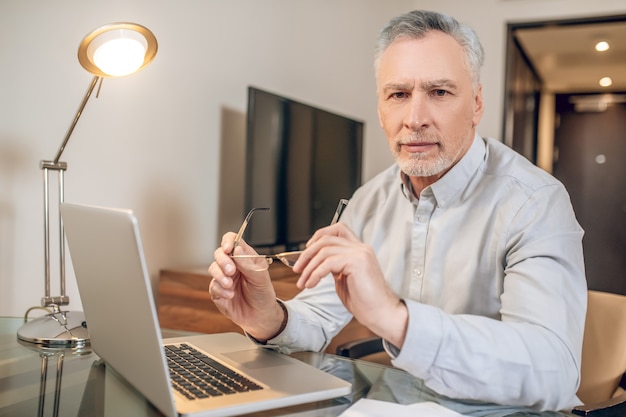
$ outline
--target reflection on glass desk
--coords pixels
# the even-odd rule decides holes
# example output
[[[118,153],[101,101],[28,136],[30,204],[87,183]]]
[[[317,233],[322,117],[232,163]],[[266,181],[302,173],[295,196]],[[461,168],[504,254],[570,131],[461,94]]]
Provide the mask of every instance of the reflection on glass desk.
[[[78,351],[68,349],[59,351],[39,350],[30,345],[18,342],[16,334],[23,321],[17,318],[0,318],[0,417],[45,416],[79,417],[126,416],[162,416],[157,410],[92,352],[88,350]],[[434,401],[465,415],[478,416],[563,416],[563,414],[549,412],[541,413],[498,406],[454,401],[437,395],[423,385],[422,381],[400,370],[362,361],[348,359],[324,353],[302,352],[293,355],[294,357],[351,382],[354,388],[350,395],[331,400],[257,413],[251,416],[338,416],[354,402],[363,397],[403,404],[425,401]],[[170,335],[164,332],[165,337]]]

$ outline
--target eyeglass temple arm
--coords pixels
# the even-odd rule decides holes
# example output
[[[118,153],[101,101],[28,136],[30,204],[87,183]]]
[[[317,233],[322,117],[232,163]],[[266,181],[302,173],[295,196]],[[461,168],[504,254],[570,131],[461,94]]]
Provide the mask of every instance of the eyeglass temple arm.
[[[253,213],[258,210],[267,211],[271,210],[268,208],[252,208],[248,213],[245,218],[236,236],[235,240],[233,244],[233,248],[230,254],[234,253],[235,248],[237,247],[247,227],[249,221]]]
[[[269,211],[269,208],[265,207],[266,208],[253,208],[249,211],[244,220],[236,236],[231,253],[232,255],[235,249],[238,245],[247,227],[249,221],[253,213],[258,210],[261,211]],[[331,225],[337,222],[340,218],[343,211],[348,203],[348,199],[341,199],[339,202],[331,223]]]

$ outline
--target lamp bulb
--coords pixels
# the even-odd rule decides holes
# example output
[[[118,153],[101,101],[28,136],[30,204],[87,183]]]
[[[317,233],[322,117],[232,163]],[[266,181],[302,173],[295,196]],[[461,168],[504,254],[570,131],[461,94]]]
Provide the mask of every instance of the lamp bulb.
[[[129,38],[117,38],[108,41],[99,46],[94,53],[93,58],[94,63],[100,70],[109,75],[115,77],[128,75],[139,69],[144,64],[145,50],[144,45],[135,39]]]

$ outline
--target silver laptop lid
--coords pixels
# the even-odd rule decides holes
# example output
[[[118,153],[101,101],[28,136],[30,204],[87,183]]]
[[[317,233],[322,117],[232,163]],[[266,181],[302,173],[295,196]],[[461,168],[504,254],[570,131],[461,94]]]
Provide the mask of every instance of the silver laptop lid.
[[[69,247],[93,349],[96,353],[134,386],[167,416],[177,416],[175,408],[166,360],[162,350],[162,344],[155,305],[137,223],[131,211],[62,203],[61,210]],[[143,277],[143,281],[136,278]]]

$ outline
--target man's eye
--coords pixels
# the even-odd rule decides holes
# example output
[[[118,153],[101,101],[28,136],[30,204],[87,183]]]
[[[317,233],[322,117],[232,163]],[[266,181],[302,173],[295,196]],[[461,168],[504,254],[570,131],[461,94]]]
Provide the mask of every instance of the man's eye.
[[[403,99],[407,97],[407,94],[403,92],[395,92],[391,94],[391,97],[395,99]]]
[[[443,97],[447,95],[449,91],[441,89],[437,89],[433,91],[433,95],[434,95],[438,97]]]

